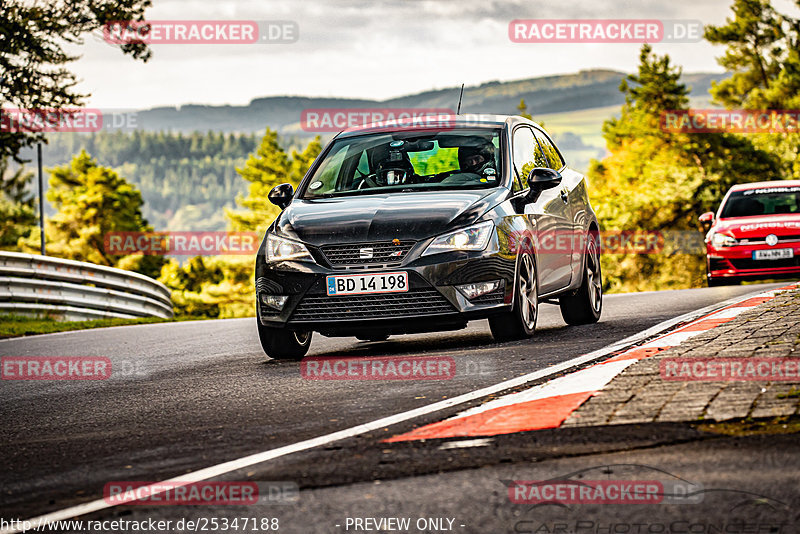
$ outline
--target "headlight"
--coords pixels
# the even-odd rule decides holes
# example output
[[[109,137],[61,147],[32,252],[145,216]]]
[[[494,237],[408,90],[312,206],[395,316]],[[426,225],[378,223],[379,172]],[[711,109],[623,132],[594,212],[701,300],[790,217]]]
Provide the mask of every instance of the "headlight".
[[[493,231],[494,227],[493,222],[488,221],[437,237],[427,248],[423,254],[425,255],[448,251],[463,250],[483,250],[486,246]]]
[[[314,261],[307,248],[301,243],[270,234],[267,238],[267,261],[297,260],[304,261]]]
[[[737,244],[737,240],[731,236],[719,233],[715,233],[712,237],[712,244],[717,247],[722,247],[733,246]]]

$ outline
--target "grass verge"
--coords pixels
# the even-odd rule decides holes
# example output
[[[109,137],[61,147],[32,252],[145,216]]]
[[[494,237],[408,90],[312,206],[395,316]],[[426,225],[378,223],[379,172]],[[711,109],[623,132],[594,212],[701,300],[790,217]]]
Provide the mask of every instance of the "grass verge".
[[[115,318],[79,321],[67,321],[61,322],[47,318],[38,318],[10,315],[0,315],[0,339],[50,333],[107,327],[180,321],[187,320],[197,320],[197,317],[180,317],[171,319],[153,318],[141,318],[131,319]]]

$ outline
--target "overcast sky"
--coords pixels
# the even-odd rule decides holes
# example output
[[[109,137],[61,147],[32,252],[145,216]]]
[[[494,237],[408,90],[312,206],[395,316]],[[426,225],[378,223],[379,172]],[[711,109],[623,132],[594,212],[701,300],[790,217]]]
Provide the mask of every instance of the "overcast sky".
[[[639,44],[517,44],[508,39],[508,22],[517,18],[556,19],[618,18],[631,19],[693,19],[717,25],[730,15],[731,0],[509,0],[413,0],[386,2],[363,0],[155,0],[146,17],[151,20],[293,20],[299,25],[300,37],[294,44],[246,44],[230,45],[200,44],[162,44],[152,46],[153,58],[147,63],[136,62],[97,36],[89,36],[79,52],[84,55],[72,67],[83,80],[79,89],[92,95],[87,104],[104,108],[144,108],[191,103],[243,105],[256,97],[282,95],[355,97],[383,99],[438,88],[498,80],[502,81],[599,68],[634,71],[638,58]],[[667,53],[687,72],[720,71],[715,59],[724,50],[702,43],[653,45],[657,53]],[[789,0],[774,0],[774,5],[791,13]]]

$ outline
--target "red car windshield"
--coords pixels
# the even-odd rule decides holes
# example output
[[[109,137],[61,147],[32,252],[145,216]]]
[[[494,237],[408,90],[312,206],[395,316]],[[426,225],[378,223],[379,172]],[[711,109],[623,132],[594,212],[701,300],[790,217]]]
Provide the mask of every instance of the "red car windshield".
[[[764,215],[787,214],[800,214],[800,187],[768,187],[734,192],[729,196],[720,214],[720,218],[732,218]]]

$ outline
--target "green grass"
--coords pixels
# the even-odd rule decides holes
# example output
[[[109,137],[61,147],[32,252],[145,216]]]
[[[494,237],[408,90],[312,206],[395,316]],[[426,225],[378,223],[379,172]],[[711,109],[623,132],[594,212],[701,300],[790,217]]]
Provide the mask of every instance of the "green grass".
[[[49,333],[87,329],[140,324],[147,324],[198,319],[193,317],[168,319],[156,318],[145,318],[129,319],[115,318],[81,321],[67,321],[61,322],[47,318],[37,318],[9,315],[1,315],[0,320],[0,339],[7,338]]]
[[[734,421],[719,423],[701,423],[696,426],[702,431],[730,436],[743,436],[777,434],[792,434],[800,432],[800,418],[793,416],[787,416],[785,417],[778,417],[771,419]]]

